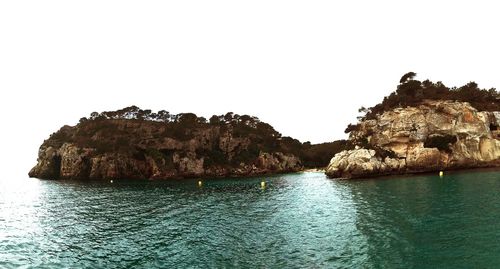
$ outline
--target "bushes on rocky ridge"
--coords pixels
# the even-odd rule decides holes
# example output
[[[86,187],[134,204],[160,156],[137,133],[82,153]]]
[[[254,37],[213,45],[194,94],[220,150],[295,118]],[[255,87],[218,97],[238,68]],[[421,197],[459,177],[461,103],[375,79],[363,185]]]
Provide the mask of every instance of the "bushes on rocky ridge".
[[[78,125],[71,127],[67,126],[55,133],[47,140],[46,144],[52,143],[54,147],[59,147],[66,142],[74,143],[81,148],[94,148],[93,154],[118,153],[130,156],[138,160],[144,161],[148,155],[158,161],[171,160],[174,152],[164,152],[164,149],[154,147],[162,144],[165,138],[170,138],[184,143],[203,134],[210,129],[221,136],[229,133],[230,137],[237,138],[247,138],[251,142],[244,148],[236,148],[231,159],[219,148],[218,138],[209,138],[214,139],[212,149],[198,148],[195,153],[198,158],[204,157],[205,166],[237,166],[241,163],[249,164],[256,160],[261,152],[281,152],[287,154],[292,154],[306,161],[305,165],[309,167],[322,167],[327,165],[330,159],[334,154],[347,147],[345,141],[338,141],[316,145],[301,142],[290,137],[284,137],[270,125],[252,116],[235,114],[231,112],[221,115],[213,115],[209,121],[192,113],[172,114],[164,110],[153,112],[149,110],[143,110],[135,106],[131,106],[117,111],[97,112],[91,113],[90,117],[81,119]],[[184,150],[173,150],[183,155]]]
[[[309,143],[304,143],[300,156],[303,161],[304,166],[309,167],[326,167],[334,155],[344,150],[349,150],[354,148],[353,144],[346,140],[339,140],[330,142],[312,145]]]
[[[362,107],[359,111],[365,114],[358,119],[363,120],[373,119],[378,115],[398,107],[417,106],[424,100],[453,100],[463,102],[467,102],[477,109],[483,111],[500,111],[500,94],[495,88],[487,89],[480,89],[476,82],[470,82],[463,86],[449,88],[439,81],[435,82],[428,80],[423,81],[415,80],[416,73],[410,72],[402,76],[396,90],[384,98],[382,102],[368,109]],[[356,125],[349,125],[345,131],[347,133],[356,130]]]

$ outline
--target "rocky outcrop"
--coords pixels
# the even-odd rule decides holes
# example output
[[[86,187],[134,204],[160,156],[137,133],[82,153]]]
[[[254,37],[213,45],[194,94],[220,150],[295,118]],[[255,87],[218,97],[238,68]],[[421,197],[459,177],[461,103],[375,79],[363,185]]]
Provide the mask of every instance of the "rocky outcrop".
[[[374,119],[361,122],[350,135],[350,141],[360,146],[355,149],[338,153],[332,159],[326,170],[328,176],[334,178],[355,178],[382,175],[427,172],[442,170],[482,167],[500,166],[500,112],[480,112],[465,102],[443,101],[425,101],[420,105],[416,107],[397,108],[379,115]]]
[[[49,179],[156,179],[199,177],[247,176],[262,174],[298,171],[302,169],[301,160],[295,155],[278,151],[274,152],[265,152],[264,146],[255,141],[264,140],[257,134],[251,133],[247,136],[235,135],[232,126],[221,126],[203,125],[181,129],[186,132],[179,135],[171,130],[175,124],[164,124],[156,122],[120,119],[114,120],[87,121],[74,127],[66,126],[46,140],[39,149],[37,165],[28,173],[30,177]]]

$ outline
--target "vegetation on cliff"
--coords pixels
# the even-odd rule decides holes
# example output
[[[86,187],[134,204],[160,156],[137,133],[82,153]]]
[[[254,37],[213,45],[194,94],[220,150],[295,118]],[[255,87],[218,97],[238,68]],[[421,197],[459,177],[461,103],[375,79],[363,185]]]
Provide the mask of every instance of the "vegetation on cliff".
[[[302,150],[299,156],[300,156],[304,166],[312,168],[326,167],[332,158],[335,154],[344,150],[348,150],[354,148],[353,144],[347,140],[335,140],[337,141],[323,143],[319,144],[311,144],[307,142],[302,145]]]
[[[349,125],[345,131],[349,136],[349,143],[355,145],[355,150],[347,150],[335,155],[326,169],[326,174],[331,177],[343,177],[348,178],[435,171],[449,169],[500,166],[500,93],[495,89],[480,89],[474,81],[460,87],[447,88],[442,82],[420,81],[415,79],[416,73],[410,72],[402,76],[396,90],[383,99],[381,103],[369,108],[360,107],[359,112],[364,114],[358,118],[358,123]]]
[[[425,172],[484,167],[500,167],[500,132],[498,128],[500,124],[500,111],[479,111],[468,103],[448,100],[430,100],[414,107],[397,108],[386,112],[372,120],[366,120],[359,123],[359,128],[350,132],[350,141],[358,146],[356,149],[338,153],[331,161],[326,170],[327,175],[334,178],[340,177],[350,178]]]
[[[428,80],[420,81],[415,79],[417,73],[409,72],[402,76],[396,90],[384,98],[382,102],[370,108],[360,107],[359,112],[365,114],[358,119],[365,120],[375,119],[376,116],[393,109],[399,107],[403,108],[408,106],[412,107],[417,106],[425,100],[448,100],[464,102],[468,102],[473,107],[481,111],[500,111],[500,94],[495,88],[487,89],[483,89],[479,88],[477,83],[470,82],[463,86],[450,88],[444,85],[441,81],[435,82]],[[355,129],[359,126],[350,124],[344,132],[348,133]]]
[[[198,132],[216,127],[222,132],[230,131],[232,138],[245,138],[249,139],[248,147],[229,160],[216,144],[209,150],[198,150],[199,155],[206,156],[206,165],[225,165],[251,161],[258,157],[259,152],[280,152],[292,154],[299,157],[306,167],[325,167],[331,157],[336,153],[352,147],[346,140],[342,140],[313,145],[309,142],[301,143],[299,140],[284,136],[267,123],[260,121],[257,117],[246,115],[241,115],[230,112],[223,115],[214,115],[208,120],[193,113],[172,114],[164,110],[159,111],[155,113],[150,110],[143,110],[135,106],[131,106],[119,110],[99,113],[95,112],[91,113],[90,117],[81,119],[76,132],[72,135],[63,129],[53,135],[51,139],[62,142],[72,142],[81,147],[89,147],[96,148],[98,152],[109,152],[109,151],[130,153],[141,158],[140,154],[169,159],[169,152],[151,148],[143,149],[144,140],[155,140],[167,137],[182,141],[191,140]],[[150,127],[144,130],[139,129],[132,132],[126,129],[114,128],[114,125],[121,121],[126,121],[138,123],[147,123]]]
[[[160,149],[157,145],[166,138],[184,142],[188,141],[203,133],[215,128],[220,133],[228,133],[232,139],[248,138],[247,146],[231,159],[225,156],[218,144],[214,144],[208,149],[196,149],[197,153],[205,157],[207,165],[228,165],[253,160],[258,156],[260,151],[269,152],[279,151],[289,153],[289,144],[300,142],[284,137],[271,126],[252,116],[235,114],[231,112],[218,116],[214,115],[209,120],[192,113],[171,114],[167,111],[163,110],[155,113],[150,110],[143,110],[135,106],[131,106],[120,110],[100,113],[94,112],[87,118],[82,118],[76,127],[77,131],[71,136],[65,136],[61,141],[76,143],[79,147],[92,147],[101,152],[124,152],[140,158],[144,155],[169,159],[172,152]],[[137,128],[116,128],[117,125],[134,126]],[[64,132],[60,130],[55,136]]]
[[[325,167],[332,156],[342,150],[352,148],[351,144],[344,140],[314,145],[309,142],[302,143],[296,139],[284,136],[268,124],[248,115],[240,115],[230,112],[223,115],[215,115],[207,119],[191,113],[172,114],[164,110],[157,112],[140,109],[134,105],[120,110],[99,113],[94,112],[88,117],[81,118],[77,126],[64,126],[41,145],[38,165],[32,170],[31,175],[55,178],[89,177],[94,178],[110,177],[165,178],[181,176],[226,175],[242,175],[260,173],[268,171],[293,171],[304,167]]]

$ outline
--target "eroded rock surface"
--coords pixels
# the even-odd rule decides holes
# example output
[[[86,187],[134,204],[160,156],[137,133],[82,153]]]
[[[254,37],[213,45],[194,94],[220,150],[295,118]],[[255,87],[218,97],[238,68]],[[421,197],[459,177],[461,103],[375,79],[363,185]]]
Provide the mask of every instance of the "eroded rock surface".
[[[358,129],[351,132],[349,140],[362,146],[355,149],[338,153],[332,159],[326,170],[328,176],[334,178],[351,178],[381,175],[426,172],[451,169],[500,166],[500,112],[480,112],[465,102],[443,101],[426,101],[417,107],[397,108],[379,115],[373,120],[367,120],[360,123]]]
[[[247,136],[235,135],[231,126],[210,126],[206,124],[196,128],[187,128],[188,133],[180,135],[183,139],[172,137],[169,125],[153,122],[121,119],[111,120],[87,121],[73,127],[65,126],[43,143],[39,150],[38,161],[35,167],[29,172],[29,176],[46,179],[161,179],[191,177],[247,176],[260,174],[298,171],[302,169],[302,162],[296,155],[278,151],[268,153],[258,141],[264,139],[255,131]]]

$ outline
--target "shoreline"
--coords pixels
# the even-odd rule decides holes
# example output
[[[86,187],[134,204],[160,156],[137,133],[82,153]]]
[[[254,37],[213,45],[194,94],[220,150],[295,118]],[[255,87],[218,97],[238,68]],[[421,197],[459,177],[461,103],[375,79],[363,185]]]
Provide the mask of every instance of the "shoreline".
[[[163,181],[174,180],[207,179],[218,179],[225,178],[229,179],[248,178],[266,176],[272,176],[285,174],[289,174],[300,173],[304,170],[298,170],[296,171],[287,171],[271,172],[267,172],[241,175],[232,174],[234,175],[209,175],[177,176],[166,178],[76,178],[61,178],[53,179],[41,178],[34,176],[28,176],[28,178],[32,178],[40,180],[49,181],[87,181],[91,182],[102,181],[102,182],[120,180],[126,180],[149,181]]]
[[[439,172],[441,172],[437,170],[435,171],[418,172],[408,173],[395,174],[377,175],[364,177],[348,178],[332,178],[328,177],[329,179],[334,180],[362,181],[365,180],[381,179],[408,178],[415,177],[423,175],[435,175],[439,178]],[[496,167],[487,167],[465,168],[461,168],[446,170],[440,170],[444,172],[443,178],[450,174],[455,174],[467,172],[500,172],[500,167],[498,166]]]
[[[326,172],[326,168],[306,168],[308,169],[304,169],[301,171],[298,172],[309,173],[316,173],[320,172],[324,173]]]
[[[186,180],[197,179],[201,180],[212,179],[243,179],[260,177],[265,176],[277,176],[287,174],[310,173],[325,173],[325,168],[307,168],[302,170],[292,171],[269,172],[243,175],[223,175],[215,176],[217,175],[197,176],[188,176],[165,178],[111,178],[107,179],[97,178],[89,179],[91,178],[74,178],[54,179],[50,179],[34,177],[27,177],[47,181],[86,181],[93,182],[100,181],[104,182],[114,180],[158,181],[179,180]],[[424,175],[434,175],[438,176],[439,170],[434,171],[416,172],[409,173],[373,175],[369,176],[352,178],[333,178],[329,177],[325,174],[325,178],[332,180],[351,180],[358,181],[380,179],[403,178],[409,178]],[[477,172],[500,171],[500,166],[496,166],[494,167],[459,168],[455,169],[443,170],[444,174],[444,179],[447,175],[468,172]]]

